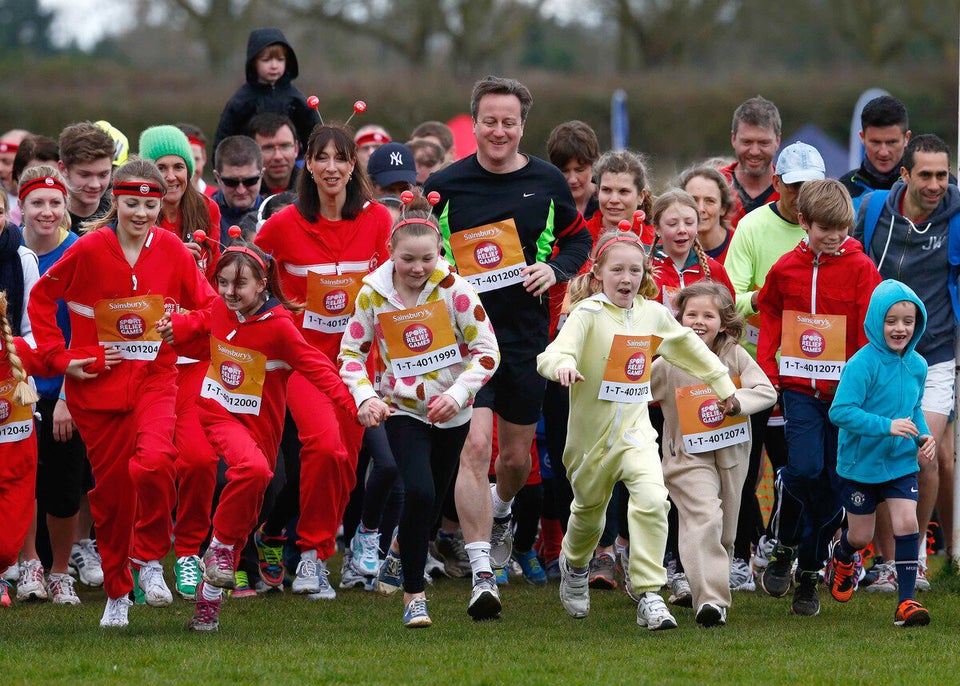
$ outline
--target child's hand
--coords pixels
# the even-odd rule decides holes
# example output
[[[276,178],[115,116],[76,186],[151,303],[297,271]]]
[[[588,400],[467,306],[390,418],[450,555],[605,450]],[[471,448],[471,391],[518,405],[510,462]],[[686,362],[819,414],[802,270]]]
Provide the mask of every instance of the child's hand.
[[[931,435],[923,435],[917,439],[920,443],[919,454],[918,452],[920,458],[931,462],[936,459],[936,443],[934,439]]]
[[[64,374],[77,380],[87,380],[97,378],[98,374],[84,371],[82,367],[95,363],[98,359],[94,357],[92,358],[78,359],[74,359],[69,362]]]
[[[574,368],[561,368],[557,370],[557,381],[564,387],[569,387],[579,381],[583,381],[586,379]]]
[[[162,338],[167,344],[172,345],[174,342],[174,338],[172,324],[170,317],[166,315],[156,322],[155,326]]]
[[[428,406],[428,413],[427,417],[428,421],[434,424],[442,423],[448,421],[454,417],[461,409],[459,403],[451,396],[447,394],[441,394],[433,399]]]
[[[121,350],[114,346],[106,346],[104,356],[104,365],[107,372],[113,367],[118,365],[124,360]]]
[[[735,395],[731,395],[726,399],[719,402],[721,408],[726,416],[730,416],[739,415],[741,408],[740,404]]]
[[[359,423],[363,426],[368,428],[379,426],[379,424],[393,413],[393,410],[378,398],[369,398],[362,403],[358,409],[357,416]]]
[[[912,420],[907,418],[892,419],[890,431],[890,435],[908,438],[918,436],[919,432],[916,426]]]

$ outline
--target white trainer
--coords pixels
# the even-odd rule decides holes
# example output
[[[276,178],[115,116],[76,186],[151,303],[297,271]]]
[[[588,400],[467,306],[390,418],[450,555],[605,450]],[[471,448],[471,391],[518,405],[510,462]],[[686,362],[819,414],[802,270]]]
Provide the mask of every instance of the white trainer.
[[[677,623],[661,597],[655,592],[644,592],[637,606],[637,622],[639,626],[644,627],[652,631],[657,630],[673,629],[677,627]]]
[[[126,595],[116,599],[108,598],[103,615],[100,621],[100,628],[117,627],[124,627],[128,626],[128,613],[129,607],[133,604]]]
[[[173,596],[164,579],[162,567],[158,561],[151,561],[141,567],[139,571],[138,583],[144,594],[146,604],[155,607],[165,607],[171,605],[173,601]]]
[[[590,570],[586,568],[581,572],[574,571],[562,552],[559,558],[559,567],[561,576],[559,593],[564,609],[574,618],[585,618],[589,613],[590,608],[589,587],[588,579]]]

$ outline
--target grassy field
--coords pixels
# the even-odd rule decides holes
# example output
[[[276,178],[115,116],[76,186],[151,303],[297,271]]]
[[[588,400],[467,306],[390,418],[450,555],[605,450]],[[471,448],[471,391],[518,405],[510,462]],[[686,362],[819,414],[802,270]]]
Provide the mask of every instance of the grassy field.
[[[468,581],[440,579],[428,591],[433,628],[422,630],[404,629],[400,596],[385,598],[358,590],[340,591],[336,601],[312,601],[286,593],[227,602],[222,610],[220,632],[202,636],[185,630],[193,605],[178,599],[171,608],[133,607],[128,629],[107,631],[97,628],[104,601],[103,590],[78,587],[84,604],[80,607],[17,604],[0,612],[0,673],[4,684],[89,683],[166,683],[469,684],[521,685],[526,684],[719,683],[754,684],[955,683],[960,644],[956,639],[960,621],[957,577],[943,572],[933,575],[934,591],[920,596],[933,615],[930,627],[903,630],[892,625],[895,596],[859,593],[845,606],[833,601],[821,586],[822,614],[812,619],[789,615],[789,597],[777,600],[759,593],[736,593],[727,626],[717,630],[698,629],[691,609],[675,609],[679,629],[652,633],[635,625],[635,606],[623,592],[592,592],[590,617],[578,621],[567,616],[559,603],[556,582],[537,588],[516,579],[501,591],[506,609],[500,621],[475,623],[467,615]]]

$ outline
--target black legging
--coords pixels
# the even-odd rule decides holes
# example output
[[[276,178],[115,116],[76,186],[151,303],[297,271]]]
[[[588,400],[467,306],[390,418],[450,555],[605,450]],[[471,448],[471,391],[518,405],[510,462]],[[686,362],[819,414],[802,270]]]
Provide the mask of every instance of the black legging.
[[[384,555],[389,546],[403,506],[404,495],[403,484],[383,425],[377,427],[367,428],[364,432],[357,468],[357,482],[344,513],[343,521],[344,537],[348,546],[360,522],[367,530],[376,529],[380,531],[380,551]],[[368,465],[370,470],[367,476]]]
[[[446,494],[452,482],[455,469],[469,430],[469,423],[456,427],[441,429],[406,415],[398,414],[387,419],[385,423],[387,436],[404,485],[405,494],[403,511],[400,517],[398,539],[404,579],[404,590],[408,593],[421,593],[424,589],[424,570],[431,526],[439,515]]]

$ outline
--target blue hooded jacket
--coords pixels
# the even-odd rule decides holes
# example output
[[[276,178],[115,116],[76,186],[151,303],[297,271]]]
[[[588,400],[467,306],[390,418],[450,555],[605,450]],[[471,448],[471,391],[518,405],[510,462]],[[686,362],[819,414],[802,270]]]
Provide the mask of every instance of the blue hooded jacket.
[[[844,478],[863,483],[883,483],[918,471],[918,445],[914,439],[890,435],[892,419],[911,418],[922,436],[929,433],[921,408],[928,364],[914,348],[924,332],[927,315],[923,304],[913,290],[899,281],[888,279],[877,286],[871,298],[864,323],[865,333],[870,342],[856,353],[848,362],[842,373],[837,392],[829,412],[830,419],[839,429],[837,473]],[[911,301],[917,306],[918,314],[913,334],[902,356],[887,347],[884,336],[884,321],[890,306],[901,301]]]

